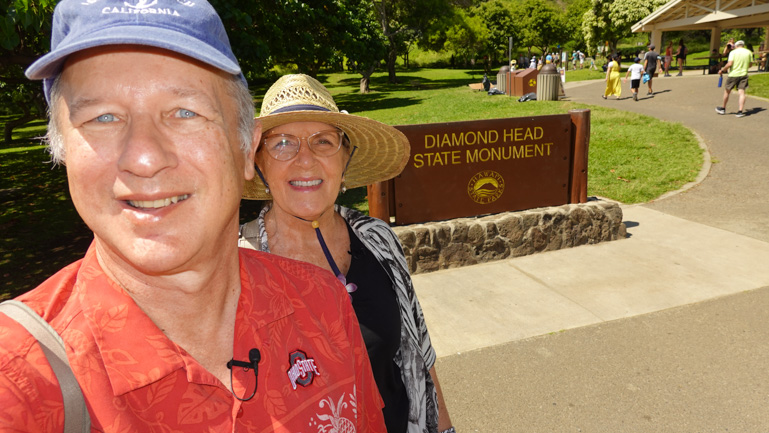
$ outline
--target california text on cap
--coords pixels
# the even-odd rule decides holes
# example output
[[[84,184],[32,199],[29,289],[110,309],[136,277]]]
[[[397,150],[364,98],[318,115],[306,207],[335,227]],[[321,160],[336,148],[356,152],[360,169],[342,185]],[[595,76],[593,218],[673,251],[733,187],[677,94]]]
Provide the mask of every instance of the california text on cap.
[[[205,0],[63,0],[55,7],[51,43],[51,51],[34,62],[25,72],[29,79],[43,79],[46,98],[50,98],[50,86],[61,71],[62,65],[69,55],[86,49],[108,45],[144,45],[168,50],[182,54],[234,75],[238,75],[245,82],[238,62],[231,49],[227,35],[219,16],[211,5]]]

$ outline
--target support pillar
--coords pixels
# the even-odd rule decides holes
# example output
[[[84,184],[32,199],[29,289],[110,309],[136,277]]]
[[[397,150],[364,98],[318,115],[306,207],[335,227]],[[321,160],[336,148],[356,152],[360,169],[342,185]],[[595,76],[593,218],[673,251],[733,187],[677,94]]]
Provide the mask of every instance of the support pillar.
[[[382,220],[388,224],[390,223],[390,201],[388,181],[375,183],[367,186],[367,190],[369,206],[369,216]]]
[[[569,203],[587,203],[587,183],[588,155],[590,131],[590,109],[577,109],[568,111],[571,117],[572,129],[571,142],[572,164],[570,172],[569,193]]]
[[[656,29],[651,31],[651,44],[655,45],[655,46],[658,51],[663,49],[662,48],[662,30]]]
[[[709,52],[712,52],[713,49],[720,53],[721,52],[720,47],[721,31],[721,27],[713,27],[711,30],[710,48]]]
[[[765,32],[764,43],[764,50],[769,50],[769,26],[768,26],[764,28]]]

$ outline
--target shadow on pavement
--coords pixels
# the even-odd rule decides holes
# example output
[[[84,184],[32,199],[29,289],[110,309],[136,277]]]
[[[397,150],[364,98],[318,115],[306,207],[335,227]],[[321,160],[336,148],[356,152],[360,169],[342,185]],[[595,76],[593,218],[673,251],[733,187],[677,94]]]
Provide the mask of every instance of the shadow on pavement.
[[[626,229],[631,229],[639,226],[639,223],[636,221],[623,221],[626,227]],[[633,236],[633,234],[628,231],[626,237],[629,238]]]

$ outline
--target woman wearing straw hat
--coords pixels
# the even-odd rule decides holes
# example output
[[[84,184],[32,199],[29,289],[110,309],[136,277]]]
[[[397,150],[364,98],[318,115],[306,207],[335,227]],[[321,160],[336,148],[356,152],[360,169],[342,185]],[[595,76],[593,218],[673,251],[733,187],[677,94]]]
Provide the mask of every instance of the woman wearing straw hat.
[[[390,179],[401,172],[409,158],[410,147],[405,135],[396,129],[370,119],[340,112],[328,90],[312,77],[297,74],[282,76],[265,94],[259,118],[263,134],[256,153],[256,168],[260,178],[246,184],[243,198],[269,201],[257,219],[242,226],[239,245],[308,262],[332,271],[347,288],[359,321],[378,387],[385,403],[384,414],[388,432],[422,432],[453,431],[441,394],[434,367],[435,355],[398,238],[385,222],[334,204],[340,191]]]

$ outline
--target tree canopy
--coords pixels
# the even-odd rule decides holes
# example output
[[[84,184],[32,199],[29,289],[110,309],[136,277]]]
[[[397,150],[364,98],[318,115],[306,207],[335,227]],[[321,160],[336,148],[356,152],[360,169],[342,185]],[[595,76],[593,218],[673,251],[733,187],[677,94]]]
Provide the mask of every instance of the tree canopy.
[[[397,82],[395,67],[398,54],[409,44],[422,38],[425,31],[436,21],[441,17],[450,13],[450,4],[448,0],[371,0],[382,34],[387,41],[387,55],[386,62],[390,83]]]
[[[520,6],[519,16],[521,20],[520,26],[523,44],[529,47],[535,46],[543,53],[552,51],[556,45],[569,40],[569,29],[565,20],[564,12],[552,4],[542,0],[528,0]]]
[[[24,70],[43,53],[47,52],[50,45],[51,19],[55,4],[54,0],[42,0],[35,2],[23,0],[14,0],[0,6],[0,107],[14,107],[21,116],[5,124],[4,139],[6,143],[10,142],[13,129],[30,121],[45,116],[45,104],[42,88],[39,83],[30,82],[24,75]]]
[[[605,42],[609,42],[609,48],[612,53],[616,52],[617,43],[624,37],[630,34],[632,25],[639,21],[661,6],[665,4],[667,0],[592,0],[590,9],[583,15],[582,30],[588,47],[593,48]]]
[[[549,51],[558,45],[593,48],[608,40],[613,50],[619,40],[630,35],[630,26],[661,5],[665,0],[315,0],[268,0],[257,2],[250,0],[210,0],[220,14],[235,52],[247,77],[253,79],[262,76],[276,66],[299,71],[314,76],[326,67],[336,70],[344,68],[361,74],[361,92],[368,92],[370,75],[384,63],[391,83],[396,81],[396,60],[414,45],[448,54],[460,63],[485,59],[485,68],[506,58],[509,37],[513,37],[515,49]],[[0,97],[3,107],[16,107],[24,115],[17,121],[43,116],[45,107],[39,83],[29,83],[23,75],[24,69],[40,55],[48,51],[52,12],[57,0],[7,0],[0,8]],[[18,123],[8,122],[10,129]]]

